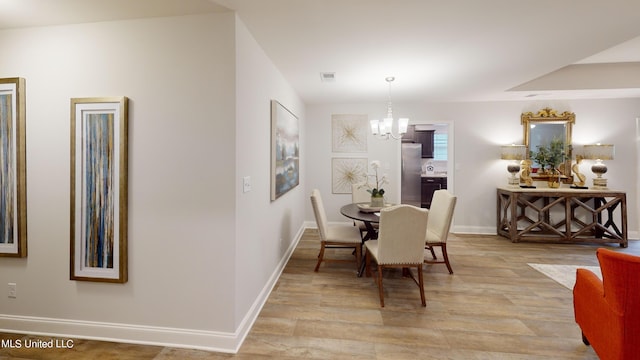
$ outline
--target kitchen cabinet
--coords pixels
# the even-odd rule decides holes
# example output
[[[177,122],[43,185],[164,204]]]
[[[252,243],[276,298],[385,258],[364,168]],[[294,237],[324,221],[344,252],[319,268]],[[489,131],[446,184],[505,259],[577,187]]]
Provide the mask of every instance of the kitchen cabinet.
[[[424,208],[430,208],[430,207],[434,192],[441,189],[447,189],[447,177],[421,177],[421,207]]]
[[[416,143],[422,143],[422,158],[434,158],[434,136],[435,130],[416,130],[414,136]]]

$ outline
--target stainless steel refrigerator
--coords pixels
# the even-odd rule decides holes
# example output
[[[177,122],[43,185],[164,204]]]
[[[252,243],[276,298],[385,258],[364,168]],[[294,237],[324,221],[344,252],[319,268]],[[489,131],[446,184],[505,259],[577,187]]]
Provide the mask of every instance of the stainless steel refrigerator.
[[[402,163],[401,166],[401,203],[413,205],[419,207],[421,206],[421,174],[422,168],[421,163],[422,145],[415,143],[403,143],[401,150]]]

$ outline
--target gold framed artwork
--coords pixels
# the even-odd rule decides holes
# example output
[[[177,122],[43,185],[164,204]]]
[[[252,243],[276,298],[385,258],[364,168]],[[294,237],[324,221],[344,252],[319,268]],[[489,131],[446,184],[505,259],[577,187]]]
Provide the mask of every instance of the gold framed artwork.
[[[128,99],[124,97],[102,97],[98,98],[71,98],[71,170],[70,233],[71,237],[70,256],[70,279],[76,280],[123,283],[128,280],[127,252],[128,198]]]
[[[26,131],[25,78],[2,78],[0,82],[0,256],[7,257],[27,257],[27,215],[26,208],[27,204],[26,195]]]
[[[361,153],[367,152],[368,118],[366,114],[362,115],[354,114],[335,114],[331,116],[332,126],[332,152]]]
[[[368,162],[367,158],[332,158],[332,193],[337,194],[352,194],[352,184],[364,183],[367,179]]]

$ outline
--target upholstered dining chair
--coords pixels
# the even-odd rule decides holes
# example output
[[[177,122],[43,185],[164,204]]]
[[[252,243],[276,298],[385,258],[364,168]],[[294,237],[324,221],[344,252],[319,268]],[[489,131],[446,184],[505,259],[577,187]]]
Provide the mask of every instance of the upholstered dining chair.
[[[434,192],[428,218],[425,241],[425,249],[429,250],[432,256],[432,260],[423,261],[428,264],[445,264],[450,274],[454,274],[449,259],[446,245],[449,232],[455,207],[457,201],[457,197],[453,195],[443,188]],[[441,249],[443,260],[438,260],[434,248],[437,247]]]
[[[325,248],[344,248],[352,250],[355,249],[356,265],[356,269],[360,269],[362,254],[362,240],[358,228],[348,224],[328,224],[321,196],[318,189],[313,189],[311,196],[311,201],[320,237],[321,243],[320,251],[318,257],[318,261],[314,270],[317,272],[322,262],[343,262],[348,260],[334,259],[325,259]]]
[[[358,183],[356,184],[352,184],[352,203],[369,203],[371,199],[371,194],[367,190],[367,183]],[[354,220],[354,225],[358,227],[362,239],[366,238],[365,237],[365,233],[368,231],[366,225],[361,221]],[[380,226],[377,224],[371,224],[375,230]]]
[[[578,268],[576,272],[576,281],[573,291],[575,320],[582,332],[582,340],[587,345],[591,345],[600,359],[605,360],[635,360],[640,359],[640,291],[640,257],[617,252],[600,247],[596,252],[602,275],[602,280],[589,270]]]
[[[371,277],[371,260],[375,261],[377,265],[377,277],[376,282],[379,289],[380,305],[384,308],[383,273],[384,268],[407,268],[406,272],[419,287],[422,306],[426,306],[422,268],[424,257],[424,236],[427,226],[428,210],[404,204],[385,208],[380,211],[380,224],[378,240],[370,240],[365,243],[366,253],[366,276]],[[417,270],[418,279],[417,282],[411,271],[414,266]]]

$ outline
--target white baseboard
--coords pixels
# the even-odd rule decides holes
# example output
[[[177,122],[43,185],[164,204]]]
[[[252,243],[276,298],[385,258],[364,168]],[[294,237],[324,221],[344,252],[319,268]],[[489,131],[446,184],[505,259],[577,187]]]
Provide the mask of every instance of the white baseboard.
[[[274,271],[235,332],[222,332],[125,324],[49,318],[0,314],[0,332],[16,333],[43,336],[51,336],[59,339],[72,338],[158,346],[195,349],[227,353],[237,353],[244,340],[249,333],[260,312],[302,236],[305,226],[303,225],[298,231],[294,239]]]
[[[238,342],[233,352],[237,353],[244,340],[249,333],[252,327],[259,315],[271,292],[276,284],[295,249],[300,241],[305,229],[304,223],[299,229],[293,241],[280,261],[278,265],[263,288],[259,295],[254,302],[252,306],[243,319],[236,331]]]
[[[232,333],[146,326],[127,324],[85,321],[49,318],[25,316],[2,315],[0,317],[0,331],[41,336],[49,336],[62,339],[70,338],[128,343],[147,345],[187,348],[229,353],[233,351],[237,336]]]
[[[496,235],[497,233],[495,227],[472,226],[456,226],[454,225],[451,230],[452,233],[457,234],[466,234],[487,235]]]

